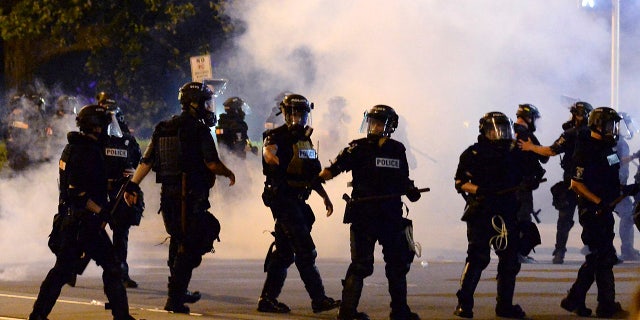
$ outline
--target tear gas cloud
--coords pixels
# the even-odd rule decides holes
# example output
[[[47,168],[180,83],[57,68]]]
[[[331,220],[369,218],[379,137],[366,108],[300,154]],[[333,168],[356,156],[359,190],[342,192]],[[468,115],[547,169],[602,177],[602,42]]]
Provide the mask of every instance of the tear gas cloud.
[[[518,103],[533,103],[542,113],[536,134],[544,145],[549,145],[561,134],[561,124],[569,118],[568,106],[577,99],[588,101],[596,107],[610,104],[610,22],[606,10],[597,12],[578,8],[575,1],[538,1],[516,2],[506,0],[464,1],[423,1],[395,3],[375,1],[295,1],[239,2],[229,14],[246,23],[246,32],[237,41],[236,50],[214,58],[218,74],[230,79],[227,94],[245,97],[256,110],[249,125],[259,131],[276,95],[283,90],[301,93],[316,104],[313,113],[314,140],[320,145],[319,155],[324,166],[350,141],[363,136],[358,131],[364,110],[376,104],[386,104],[394,107],[401,117],[399,127],[393,137],[405,143],[412,166],[411,176],[418,186],[432,188],[418,203],[408,203],[409,217],[414,220],[415,239],[422,244],[426,259],[462,259],[466,250],[466,226],[459,220],[465,203],[453,188],[453,178],[460,153],[477,139],[479,118],[488,111],[501,111],[514,119]],[[345,186],[351,174],[343,174],[325,185],[336,206],[335,215],[328,220],[323,217],[321,203],[314,206],[317,217],[313,232],[320,257],[348,257],[348,226],[341,224],[344,203],[340,194],[351,191]],[[637,83],[637,27],[624,24],[621,37],[620,110],[637,116],[633,86]],[[550,186],[562,177],[557,156],[546,164],[548,182],[534,193],[535,207],[542,209],[540,229],[543,241],[538,259],[550,259],[555,239],[557,212],[551,205]],[[637,20],[638,4],[626,3],[622,17],[628,21]],[[330,111],[332,97],[343,97],[345,106],[342,112]],[[579,227],[571,233],[570,246],[580,249]],[[257,202],[249,217],[269,215]],[[630,141],[632,152],[638,149],[637,138]],[[255,244],[261,249],[266,247],[264,242]]]
[[[251,140],[260,140],[264,122],[276,104],[275,97],[284,90],[302,94],[316,104],[313,112],[314,142],[318,145],[321,162],[326,166],[348,142],[363,135],[358,132],[364,110],[376,104],[386,104],[394,107],[401,117],[398,131],[392,136],[406,144],[412,166],[411,177],[419,187],[431,187],[418,203],[408,203],[409,217],[414,220],[414,237],[423,247],[423,260],[462,260],[466,249],[466,226],[459,220],[465,203],[453,188],[453,178],[460,153],[476,140],[478,119],[487,111],[501,111],[514,119],[518,103],[532,103],[542,111],[536,134],[544,145],[550,145],[561,133],[560,125],[569,118],[567,97],[585,100],[596,106],[608,105],[610,100],[610,25],[607,17],[595,15],[577,7],[576,2],[551,0],[522,2],[505,0],[392,2],[386,1],[317,1],[237,1],[227,13],[246,24],[246,32],[238,38],[232,51],[214,54],[214,76],[230,79],[227,91],[220,99],[238,95],[251,105],[252,113],[247,116]],[[54,257],[46,249],[46,239],[57,202],[57,168],[53,163],[0,182],[0,249],[3,253],[2,264],[15,265],[25,262],[44,261],[41,268],[50,268]],[[221,242],[216,244],[216,253],[205,258],[263,258],[272,239],[266,231],[273,229],[273,218],[260,199],[264,180],[259,155],[250,154],[243,162],[223,152],[223,160],[237,174],[237,185],[228,188],[226,178],[219,178],[211,196],[212,211],[222,223]],[[335,205],[334,215],[326,219],[321,199],[314,193],[309,201],[317,216],[313,234],[320,258],[349,258],[348,226],[341,223],[344,204],[340,195],[350,191],[346,186],[351,174],[342,174],[325,185]],[[151,174],[143,183],[147,207],[141,226],[132,228],[130,238],[131,273],[136,273],[135,263],[147,257],[166,257],[167,245],[157,246],[166,235],[158,210],[159,188]],[[552,207],[548,188],[562,177],[557,157],[545,165],[548,181],[534,193],[534,207],[542,209],[540,229],[543,243],[539,248],[549,253],[533,255],[538,259],[549,259],[555,240],[556,210]],[[633,86],[637,83],[638,65],[633,58],[639,42],[637,28],[629,28],[621,34],[620,109],[637,116]],[[582,247],[576,227],[568,244],[574,248]],[[638,149],[637,138],[630,141],[632,152]]]

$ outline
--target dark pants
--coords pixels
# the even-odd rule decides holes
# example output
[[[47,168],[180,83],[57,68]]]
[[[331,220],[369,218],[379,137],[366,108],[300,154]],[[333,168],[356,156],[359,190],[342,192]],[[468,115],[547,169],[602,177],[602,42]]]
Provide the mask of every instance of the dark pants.
[[[348,318],[356,314],[363,286],[363,279],[371,275],[374,270],[374,251],[376,242],[379,242],[382,247],[383,258],[385,262],[385,274],[388,280],[388,289],[391,299],[391,314],[406,315],[411,312],[407,302],[407,285],[406,276],[410,269],[410,265],[413,260],[414,252],[409,249],[402,222],[401,211],[398,216],[391,219],[386,219],[382,215],[366,222],[359,220],[351,224],[350,231],[351,263],[347,271],[344,282],[340,312],[341,317]]]
[[[579,304],[584,304],[587,292],[595,280],[598,291],[597,298],[599,305],[612,306],[615,302],[615,290],[614,275],[612,270],[617,260],[616,252],[613,245],[614,233],[614,220],[612,212],[595,215],[595,206],[591,205],[585,205],[580,207],[580,214],[579,221],[583,228],[582,235],[582,242],[589,247],[590,252],[585,258],[585,262],[581,265],[576,279],[569,292],[569,299]]]
[[[499,234],[493,227],[491,215],[481,215],[467,222],[467,233],[468,245],[466,263],[460,282],[461,286],[457,293],[458,303],[463,309],[472,310],[474,303],[474,294],[482,272],[488,265],[490,261],[490,252],[491,248],[490,241],[495,244],[491,239]],[[515,218],[504,215],[503,219],[507,232],[506,239],[502,239],[499,247],[506,244],[506,248],[499,248],[495,251],[499,259],[497,273],[497,294],[496,298],[498,306],[509,307],[513,305],[513,300],[516,278],[521,266],[517,256],[519,249],[519,232],[516,226]],[[503,224],[496,217],[493,222],[499,227]]]
[[[113,223],[111,226],[113,233],[112,232],[113,243],[116,254],[121,262],[122,275],[122,279],[126,280],[130,279],[129,272],[129,267],[127,262],[128,250],[128,240],[130,225],[125,223],[126,224],[117,224]]]
[[[553,254],[563,257],[567,250],[566,246],[567,244],[570,231],[575,224],[574,217],[577,205],[577,195],[572,191],[566,191],[566,195],[565,200],[562,205],[557,207],[558,213],[556,240],[555,248]]]
[[[110,223],[110,227],[113,231],[112,236],[115,252],[121,263],[122,273],[122,279],[126,280],[130,279],[129,274],[129,267],[127,262],[128,252],[128,243],[129,231],[131,226],[129,222],[130,217],[127,216],[128,212],[122,210],[122,202],[119,207],[114,212]],[[117,183],[112,186],[109,194],[111,201],[113,201],[117,198],[117,194],[121,187],[121,184]]]
[[[307,291],[312,301],[321,301],[326,297],[324,288],[320,274],[316,266],[315,261],[317,254],[315,245],[311,236],[311,229],[315,219],[314,214],[305,201],[294,195],[279,195],[275,197],[270,207],[275,220],[275,250],[271,253],[266,268],[267,276],[260,297],[276,299],[280,294],[287,275],[287,269],[294,262]]]
[[[620,219],[619,224],[619,234],[621,242],[621,253],[624,255],[635,255],[634,243],[634,239],[635,227],[633,219],[633,203],[630,197],[626,197],[617,205],[615,209]]]
[[[179,186],[171,186],[163,185],[161,197],[161,209],[166,231],[171,236],[167,263],[170,273],[168,284],[168,295],[171,300],[178,304],[182,303],[190,281],[192,276],[193,269],[199,266],[202,260],[202,255],[194,245],[194,241],[190,241],[193,234],[190,230],[192,226],[191,222],[200,214],[205,214],[210,206],[208,199],[208,190],[197,192],[188,192],[186,200],[186,208],[185,221],[182,221],[181,204],[179,193]]]
[[[126,292],[121,280],[120,262],[116,256],[113,246],[105,230],[100,226],[101,222],[96,216],[86,216],[77,228],[70,228],[64,233],[60,250],[56,255],[56,262],[54,266],[49,272],[41,285],[37,299],[34,304],[30,318],[46,318],[51,311],[65,283],[69,281],[76,271],[79,258],[83,252],[96,262],[103,270],[102,278],[104,285],[104,291],[109,301],[114,319],[130,319],[128,308],[128,301]]]

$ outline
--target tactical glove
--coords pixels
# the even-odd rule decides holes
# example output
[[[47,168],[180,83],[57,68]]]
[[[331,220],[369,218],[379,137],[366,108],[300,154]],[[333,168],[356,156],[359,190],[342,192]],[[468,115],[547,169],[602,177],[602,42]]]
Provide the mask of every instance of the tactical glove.
[[[416,202],[417,201],[421,198],[421,194],[418,189],[418,188],[414,186],[414,187],[408,189],[406,193],[406,197],[412,202]]]
[[[608,202],[604,200],[601,200],[596,206],[596,214],[599,215],[604,214],[608,214],[612,213],[615,207],[615,205],[613,206]]]
[[[125,188],[125,192],[130,193],[140,193],[141,191],[139,184],[132,181],[129,181],[126,186]]]

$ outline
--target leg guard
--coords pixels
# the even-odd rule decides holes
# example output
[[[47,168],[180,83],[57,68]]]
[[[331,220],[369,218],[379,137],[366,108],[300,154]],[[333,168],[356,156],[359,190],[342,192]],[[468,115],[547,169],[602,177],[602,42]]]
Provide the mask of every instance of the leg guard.
[[[458,305],[455,314],[464,317],[472,317],[473,315],[472,310],[474,306],[474,293],[481,277],[482,268],[476,267],[467,261],[460,280],[460,288],[457,292],[456,295],[458,299]],[[464,316],[469,315],[471,316]]]
[[[363,286],[363,278],[354,274],[350,274],[342,282],[343,286],[342,295],[342,300],[339,311],[338,318],[341,319],[352,319],[357,313],[357,309],[361,295]]]

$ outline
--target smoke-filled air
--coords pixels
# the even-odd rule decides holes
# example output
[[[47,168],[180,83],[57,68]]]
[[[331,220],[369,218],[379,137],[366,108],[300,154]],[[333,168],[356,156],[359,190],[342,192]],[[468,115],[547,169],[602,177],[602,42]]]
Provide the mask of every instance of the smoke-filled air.
[[[405,143],[411,168],[410,176],[419,188],[431,188],[416,204],[406,201],[409,218],[413,220],[415,240],[422,245],[422,261],[463,260],[466,249],[466,226],[460,219],[464,206],[463,198],[455,191],[453,178],[460,153],[477,139],[479,118],[488,111],[502,111],[514,120],[518,103],[532,103],[540,110],[542,117],[536,124],[536,134],[543,145],[549,145],[561,134],[561,124],[570,117],[569,106],[577,99],[589,102],[595,107],[610,105],[611,24],[608,15],[579,8],[576,0],[515,1],[511,0],[337,1],[237,1],[225,12],[244,25],[245,32],[237,38],[230,51],[212,54],[214,77],[230,80],[226,90],[217,100],[219,111],[223,100],[232,96],[241,96],[253,110],[247,117],[250,139],[260,141],[265,121],[276,105],[277,96],[284,91],[302,94],[315,104],[312,114],[313,139],[324,167],[352,140],[364,136],[359,131],[363,112],[375,104],[387,104],[400,114],[399,128],[391,137]],[[45,244],[57,203],[57,162],[52,161],[24,173],[0,179],[0,250],[5,271],[0,278],[17,277],[36,262],[40,269],[49,268],[54,258]],[[222,224],[221,241],[205,259],[263,259],[272,240],[273,218],[260,199],[264,180],[259,154],[248,154],[246,160],[240,160],[221,150],[223,161],[237,174],[236,186],[229,187],[227,178],[219,177],[211,194],[212,210]],[[312,232],[316,243],[319,258],[349,259],[348,225],[342,223],[344,208],[343,193],[350,193],[350,173],[344,173],[325,184],[335,207],[334,215],[327,217],[320,197],[314,193],[309,200],[317,218]],[[129,255],[133,271],[146,257],[166,257],[168,243],[159,245],[167,236],[159,214],[159,188],[151,174],[141,185],[146,197],[146,209],[141,225],[131,229]],[[635,87],[640,81],[640,64],[637,58],[640,30],[624,24],[620,38],[620,96],[618,109],[637,117],[638,96]],[[561,178],[560,157],[554,157],[545,165],[547,182],[534,192],[534,208],[540,209],[542,245],[537,248],[540,259],[550,259],[555,239],[557,212],[552,206],[549,187]],[[579,230],[574,228],[570,235],[569,247],[580,248]],[[630,21],[639,19],[628,12],[640,12],[640,8],[631,8],[622,18]],[[632,153],[639,149],[638,137],[629,141]],[[638,164],[631,164],[632,177]]]

